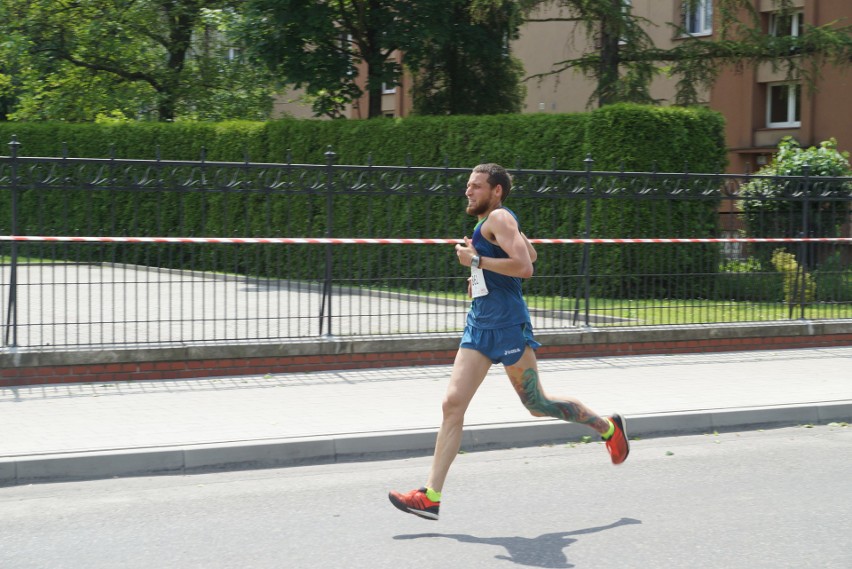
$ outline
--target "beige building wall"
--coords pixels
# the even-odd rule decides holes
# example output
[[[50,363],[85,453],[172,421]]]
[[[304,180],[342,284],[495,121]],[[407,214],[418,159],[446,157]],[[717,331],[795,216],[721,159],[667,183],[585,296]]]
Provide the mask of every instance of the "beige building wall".
[[[520,31],[520,37],[511,44],[512,53],[523,62],[527,79],[527,95],[522,112],[574,113],[586,111],[597,106],[596,101],[590,100],[595,88],[595,82],[574,70],[564,70],[557,74],[539,78],[535,77],[561,68],[560,62],[578,57],[587,51],[593,40],[586,33],[583,23],[555,20],[569,17],[568,11],[552,3],[532,13],[530,18],[548,21],[524,23]],[[674,28],[670,23],[680,19],[680,3],[672,0],[632,0],[632,10],[635,15],[655,24],[646,26],[646,31],[657,47],[667,48],[684,39],[678,38]],[[661,73],[653,82],[650,89],[651,96],[662,104],[672,104],[674,100],[676,80]],[[701,97],[705,103],[709,96],[708,92]]]
[[[272,119],[280,119],[285,117],[298,118],[300,119],[313,117],[311,104],[304,100],[305,94],[303,89],[294,89],[276,95],[273,102]]]
[[[520,28],[520,37],[511,44],[512,54],[523,62],[526,77],[527,93],[522,112],[570,113],[585,111],[594,90],[594,84],[572,69],[539,78],[532,78],[540,74],[547,74],[560,67],[560,62],[574,58],[581,54],[590,41],[581,24],[572,22],[550,21],[546,22],[528,22]],[[534,19],[546,19],[567,17],[567,13],[558,7],[547,7],[534,12],[530,17]]]

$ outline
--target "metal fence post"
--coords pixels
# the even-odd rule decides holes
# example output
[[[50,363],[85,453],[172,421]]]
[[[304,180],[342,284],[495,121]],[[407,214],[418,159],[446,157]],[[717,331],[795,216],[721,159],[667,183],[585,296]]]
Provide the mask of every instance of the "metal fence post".
[[[800,245],[800,288],[799,294],[800,298],[800,318],[805,320],[805,305],[807,298],[807,272],[809,265],[809,256],[808,252],[809,246],[806,242],[801,242]],[[810,237],[809,221],[810,167],[808,164],[803,164],[804,179],[803,184],[803,196],[804,194],[802,217],[802,230],[801,237]]]
[[[583,244],[583,252],[581,264],[581,268],[583,283],[584,313],[584,326],[590,327],[590,245],[588,242]],[[592,191],[592,178],[591,174],[594,161],[591,156],[592,155],[588,153],[584,161],[586,173],[585,202],[585,218],[584,239],[591,239]],[[576,326],[579,309],[579,293],[575,301],[574,323]]]
[[[323,287],[322,302],[320,310],[319,334],[323,336],[324,319],[328,323],[326,336],[332,336],[332,264],[333,256],[332,249],[333,245],[329,242],[325,247],[325,275]],[[334,166],[337,156],[330,145],[325,153],[327,170],[326,191],[326,225],[325,236],[330,239],[334,236],[332,230],[334,219],[333,205],[334,201]]]
[[[4,339],[4,346],[17,347],[17,281],[18,245],[17,241],[12,241],[10,248],[10,285]],[[17,235],[18,209],[18,195],[19,189],[17,172],[18,168],[17,162],[19,143],[14,134],[9,144],[11,161],[10,169],[11,183],[11,213],[10,232],[12,236]]]

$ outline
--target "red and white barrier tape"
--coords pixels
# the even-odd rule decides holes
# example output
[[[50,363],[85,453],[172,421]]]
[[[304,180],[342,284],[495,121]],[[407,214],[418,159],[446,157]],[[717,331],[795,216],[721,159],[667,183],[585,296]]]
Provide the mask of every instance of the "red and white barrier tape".
[[[230,238],[208,237],[99,237],[55,236],[18,236],[0,235],[0,241],[25,242],[75,242],[98,243],[207,243],[230,244],[375,244],[383,245],[396,244],[450,244],[463,243],[463,239],[441,238]],[[644,238],[598,239],[573,238],[557,239],[530,239],[530,243],[539,244],[637,244],[660,243],[676,244],[687,243],[852,243],[852,238],[840,238],[820,237],[818,238]]]

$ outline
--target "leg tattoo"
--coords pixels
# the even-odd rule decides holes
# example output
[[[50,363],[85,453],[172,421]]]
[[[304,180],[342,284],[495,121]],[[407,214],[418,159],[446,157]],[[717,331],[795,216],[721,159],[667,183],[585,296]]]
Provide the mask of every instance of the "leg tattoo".
[[[556,400],[547,398],[541,390],[537,370],[530,368],[524,371],[519,382],[512,382],[524,406],[535,416],[548,416],[566,421],[589,425],[600,422],[600,418],[579,402],[568,400]]]

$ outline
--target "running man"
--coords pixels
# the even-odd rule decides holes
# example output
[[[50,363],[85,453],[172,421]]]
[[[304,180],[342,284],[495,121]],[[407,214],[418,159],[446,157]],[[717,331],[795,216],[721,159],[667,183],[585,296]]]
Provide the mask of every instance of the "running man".
[[[607,417],[599,416],[575,398],[549,396],[540,385],[535,349],[541,345],[534,339],[528,308],[521,292],[521,281],[532,276],[537,253],[520,229],[516,215],[502,204],[511,191],[512,181],[507,171],[497,164],[481,164],[474,168],[469,178],[465,194],[468,200],[466,212],[478,219],[472,239],[464,238],[464,244],[454,247],[460,264],[471,267],[469,293],[473,298],[442,406],[443,418],[438,434],[430,473],[425,486],[404,494],[393,490],[389,494],[390,501],[400,510],[431,520],[438,520],[442,491],[449,468],[460,449],[465,411],[493,363],[502,363],[511,382],[523,404],[534,417],[548,416],[585,425],[602,435],[613,464],[621,464],[628,457],[629,445],[623,417],[617,414]]]

